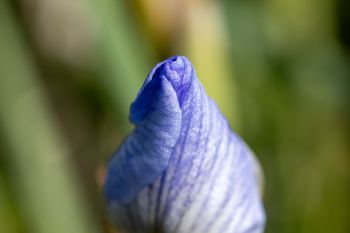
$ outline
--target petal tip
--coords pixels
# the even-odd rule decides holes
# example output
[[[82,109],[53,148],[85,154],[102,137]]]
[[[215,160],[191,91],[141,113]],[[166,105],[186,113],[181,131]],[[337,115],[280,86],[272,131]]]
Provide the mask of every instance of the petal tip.
[[[177,92],[187,86],[189,82],[191,82],[193,75],[192,76],[193,70],[191,62],[185,57],[183,56],[173,56],[165,61],[163,66],[159,67],[160,69],[159,75],[163,75],[170,81],[173,86],[173,87]]]
[[[173,56],[156,65],[148,76],[131,107],[130,121],[137,124],[143,120],[147,114],[154,98],[154,93],[160,88],[164,88],[162,78],[168,80],[172,88],[176,93],[178,100],[180,105],[184,94],[190,85],[194,76],[194,71],[192,67],[191,62],[186,57],[182,56]]]

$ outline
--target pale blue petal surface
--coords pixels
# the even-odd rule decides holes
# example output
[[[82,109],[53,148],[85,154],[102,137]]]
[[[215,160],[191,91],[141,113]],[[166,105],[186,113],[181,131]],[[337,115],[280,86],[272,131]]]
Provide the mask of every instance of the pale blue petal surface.
[[[108,204],[108,208],[114,222],[126,232],[205,233],[256,233],[263,232],[265,217],[258,186],[258,178],[256,174],[256,164],[254,156],[244,142],[233,132],[214,102],[208,97],[199,81],[191,64],[187,58],[179,56],[174,56],[157,65],[148,76],[131,108],[130,119],[135,125],[135,129],[128,137],[113,156],[108,165],[105,186],[105,193]]]

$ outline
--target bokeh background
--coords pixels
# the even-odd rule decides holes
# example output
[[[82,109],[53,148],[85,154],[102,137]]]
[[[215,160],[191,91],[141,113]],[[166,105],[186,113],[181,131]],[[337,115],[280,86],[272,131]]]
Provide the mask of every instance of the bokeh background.
[[[4,233],[60,233],[64,232],[87,233],[117,232],[108,222],[101,192],[105,162],[132,127],[127,119],[130,104],[147,74],[156,63],[172,55],[179,54],[189,57],[209,94],[215,99],[235,130],[242,136],[257,154],[265,173],[265,193],[264,198],[267,214],[266,233],[325,232],[350,233],[350,123],[349,119],[350,45],[350,3],[346,0],[127,0],[0,0],[0,231]]]

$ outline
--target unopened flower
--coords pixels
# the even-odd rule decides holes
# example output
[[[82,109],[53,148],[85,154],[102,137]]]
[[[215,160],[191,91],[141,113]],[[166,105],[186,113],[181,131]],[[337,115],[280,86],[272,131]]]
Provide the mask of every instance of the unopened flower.
[[[116,225],[126,232],[144,233],[153,232],[176,233],[258,233],[263,231],[265,220],[264,211],[260,197],[256,169],[256,162],[253,154],[242,140],[232,130],[212,99],[208,97],[199,81],[191,64],[187,58],[179,56],[175,56],[160,63],[151,71],[131,107],[130,120],[136,127],[113,156],[108,165],[105,186],[105,193],[110,214]]]

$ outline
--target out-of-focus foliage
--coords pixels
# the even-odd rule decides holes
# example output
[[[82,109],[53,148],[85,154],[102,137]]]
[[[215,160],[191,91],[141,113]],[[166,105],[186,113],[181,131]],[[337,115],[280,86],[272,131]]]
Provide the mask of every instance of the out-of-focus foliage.
[[[349,79],[350,75],[349,56],[349,40],[343,40],[340,36],[346,29],[349,34],[349,29],[340,28],[339,14],[343,14],[343,8],[339,8],[340,1],[297,1],[293,0],[287,1],[268,0],[263,2],[253,1],[227,1],[226,13],[232,38],[232,49],[236,70],[235,77],[238,83],[242,118],[245,119],[243,134],[253,147],[261,160],[266,174],[266,205],[268,217],[267,232],[349,232],[350,203],[348,197],[350,193],[349,178],[349,111]]]
[[[175,54],[187,55],[193,62],[206,89],[229,118],[234,129],[238,131],[253,149],[262,163],[265,173],[265,200],[268,220],[266,232],[292,233],[297,232],[350,233],[350,185],[350,127],[349,123],[350,29],[349,3],[345,0],[264,0],[225,0],[219,1],[197,0],[135,0],[131,1],[111,0],[19,0],[15,1],[3,0],[0,9],[0,88],[1,94],[0,117],[0,227],[7,232],[47,232],[50,228],[62,232],[56,225],[68,217],[65,228],[85,232],[99,232],[99,225],[106,232],[113,232],[106,217],[100,188],[102,184],[104,163],[130,128],[127,122],[128,107],[146,75],[156,62]]]

